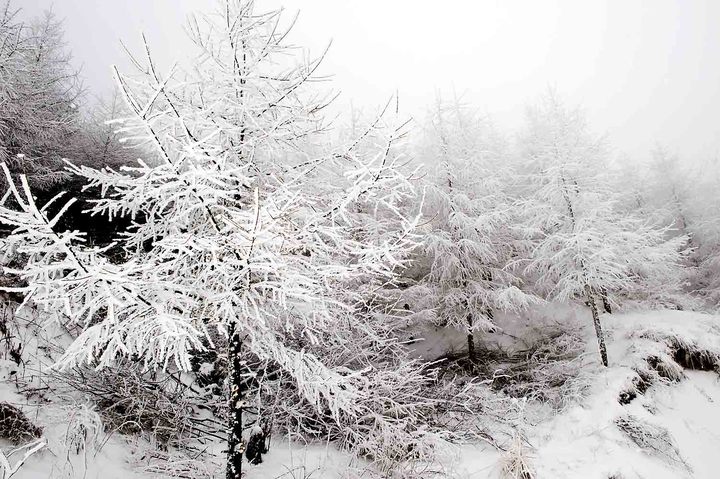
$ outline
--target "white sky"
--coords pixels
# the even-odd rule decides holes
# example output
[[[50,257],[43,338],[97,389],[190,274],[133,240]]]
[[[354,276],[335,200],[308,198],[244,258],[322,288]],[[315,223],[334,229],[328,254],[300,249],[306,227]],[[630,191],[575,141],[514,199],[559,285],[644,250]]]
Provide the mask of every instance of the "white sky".
[[[512,129],[520,125],[525,105],[553,85],[569,103],[584,106],[594,131],[608,134],[611,145],[635,158],[644,159],[657,141],[679,152],[683,157],[700,159],[720,153],[720,0],[257,0],[258,9],[267,10],[284,5],[289,16],[300,9],[300,18],[291,40],[318,54],[331,38],[333,43],[323,71],[334,74],[335,87],[343,91],[341,102],[372,108],[384,102],[397,88],[407,113],[416,114],[432,103],[438,88],[449,98],[454,88],[466,100],[490,112],[500,124]],[[118,40],[122,39],[137,52],[139,32],[145,31],[157,57],[183,58],[185,45],[181,27],[192,8],[210,8],[210,0],[15,0],[15,5],[23,8],[27,17],[51,7],[65,21],[67,41],[93,92],[107,91],[112,83],[109,65],[128,66]]]

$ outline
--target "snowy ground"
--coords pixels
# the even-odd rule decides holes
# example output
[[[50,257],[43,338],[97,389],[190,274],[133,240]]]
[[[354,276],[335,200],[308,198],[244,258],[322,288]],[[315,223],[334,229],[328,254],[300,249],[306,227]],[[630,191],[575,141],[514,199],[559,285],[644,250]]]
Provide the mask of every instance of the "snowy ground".
[[[644,366],[646,355],[664,352],[666,346],[637,336],[645,332],[679,336],[705,349],[720,352],[720,318],[696,313],[664,311],[604,316],[604,321],[610,338],[609,349],[611,367],[606,370],[592,361],[585,363],[583,374],[592,379],[585,399],[552,418],[525,428],[527,443],[525,452],[537,478],[631,479],[717,478],[720,467],[720,385],[720,378],[716,372],[684,370],[684,379],[676,383],[668,381],[652,384],[647,391],[624,405],[617,400],[622,392],[632,388],[632,381],[637,375],[633,369]],[[458,463],[456,478],[502,477],[498,463],[492,464],[498,453],[484,446],[478,450],[468,449]],[[641,447],[615,424],[619,418],[639,419],[641,424],[649,424],[660,437],[648,437]],[[596,355],[594,338],[588,333],[588,354]]]
[[[531,441],[536,447],[534,462],[538,477],[571,478],[676,478],[691,477],[708,479],[718,477],[720,458],[716,452],[720,450],[720,381],[717,372],[684,371],[685,378],[678,382],[655,383],[627,404],[619,404],[618,394],[628,388],[644,355],[664,348],[656,343],[637,338],[638,331],[656,331],[669,334],[675,333],[691,342],[719,352],[720,339],[718,318],[695,313],[666,311],[607,316],[603,319],[612,337],[609,350],[611,367],[596,376],[587,399],[534,430]],[[615,420],[629,415],[667,432],[668,441],[648,442],[647,447],[640,447],[616,426]],[[669,450],[667,442],[674,444]]]
[[[87,447],[77,452],[73,445],[76,420],[84,409],[65,401],[38,404],[16,393],[14,381],[5,379],[0,388],[0,400],[21,408],[32,422],[43,427],[45,447],[31,456],[12,478],[17,479],[59,479],[63,478],[108,479],[136,479],[153,477],[143,474],[130,465],[134,463],[131,444],[135,441],[115,435],[111,435],[99,430],[88,430],[82,441]],[[16,447],[6,441],[2,441],[2,451],[7,455]],[[9,457],[10,464],[14,464],[23,457],[24,451],[19,451]],[[3,361],[1,369],[5,373],[12,366]],[[90,424],[93,419],[91,415],[85,423]]]
[[[512,452],[498,450],[487,443],[452,446],[444,456],[441,470],[448,478],[502,478],[502,467],[514,453],[527,462],[537,478],[632,479],[717,478],[720,468],[720,378],[715,371],[682,370],[674,361],[668,338],[681,338],[683,343],[720,358],[720,317],[688,312],[661,311],[605,315],[603,319],[608,334],[611,368],[605,369],[599,366],[592,329],[585,327],[587,352],[580,364],[580,375],[586,382],[584,399],[551,416],[529,414],[525,423],[518,425],[522,438],[520,451],[509,443],[501,445]],[[110,479],[160,478],[169,476],[148,472],[150,445],[132,438],[93,429],[94,420],[90,408],[78,408],[77,399],[57,398],[40,404],[17,393],[14,380],[7,373],[13,364],[4,362],[0,399],[21,407],[31,419],[44,428],[48,446],[30,458],[14,477],[18,479],[62,478]],[[374,477],[367,465],[327,444],[302,445],[277,437],[263,465],[247,467],[248,479],[271,478],[297,479],[311,477],[315,479]],[[646,388],[638,387],[638,371],[648,370],[648,357],[657,357],[678,368],[682,380],[676,381],[658,376]],[[546,321],[562,320],[589,325],[585,310],[572,308],[538,313]],[[418,342],[418,354],[432,356],[442,341],[462,343],[462,336],[443,331],[426,340],[434,342],[426,347]],[[528,328],[526,322],[507,317],[505,332],[494,334],[499,343],[512,336],[516,342]],[[79,421],[87,426],[86,448],[79,453],[72,451],[72,432]],[[223,477],[221,466],[207,464],[207,477]],[[620,396],[629,391],[633,393],[621,405]],[[13,447],[4,442],[2,449],[7,452]]]

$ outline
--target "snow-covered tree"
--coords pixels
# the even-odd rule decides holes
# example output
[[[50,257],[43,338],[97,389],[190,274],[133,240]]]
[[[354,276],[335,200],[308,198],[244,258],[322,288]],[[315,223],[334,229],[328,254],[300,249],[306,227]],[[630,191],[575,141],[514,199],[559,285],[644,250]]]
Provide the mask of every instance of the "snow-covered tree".
[[[476,362],[474,332],[495,329],[494,311],[516,311],[527,306],[533,298],[520,290],[521,281],[514,273],[511,263],[522,249],[514,228],[516,211],[508,194],[510,180],[506,163],[506,144],[487,117],[477,114],[458,102],[444,104],[439,98],[423,132],[418,154],[427,169],[427,200],[425,212],[428,221],[424,227],[423,256],[418,261],[428,261],[427,274],[419,284],[422,300],[414,301],[417,309],[425,307],[424,315],[436,323],[466,331],[470,362]]]
[[[310,89],[320,60],[296,62],[285,42],[278,12],[258,13],[250,0],[224,0],[215,14],[193,17],[188,28],[200,53],[185,73],[176,68],[164,75],[158,71],[146,42],[144,59],[135,58],[140,73],[132,77],[116,72],[117,81],[131,115],[119,124],[128,142],[152,147],[153,155],[123,170],[71,167],[103,192],[92,211],[113,218],[125,215],[137,220],[130,231],[117,239],[127,254],[121,263],[107,259],[103,249],[84,247],[81,233],[54,228],[70,202],[55,216],[36,206],[26,179],[10,188],[0,209],[0,221],[16,228],[2,243],[3,251],[17,251],[27,258],[25,269],[8,271],[24,279],[26,297],[84,327],[58,363],[65,366],[86,362],[98,367],[110,365],[119,357],[133,357],[151,368],[189,369],[192,351],[224,347],[228,361],[228,479],[241,478],[243,413],[256,398],[247,394],[248,381],[261,371],[249,369],[247,358],[274,367],[291,380],[300,398],[320,416],[345,424],[352,417],[357,427],[344,427],[345,434],[371,436],[382,430],[385,437],[373,443],[396,454],[418,454],[416,442],[429,432],[413,426],[411,405],[399,404],[386,411],[394,396],[415,389],[424,379],[405,365],[391,371],[376,371],[381,362],[346,361],[339,364],[321,359],[343,357],[345,351],[356,351],[360,336],[370,346],[389,341],[364,302],[373,283],[389,281],[417,240],[413,233],[418,216],[405,214],[407,204],[417,199],[395,144],[405,135],[402,126],[385,128],[387,110],[352,142],[329,148],[322,134],[327,127],[322,114],[328,98]],[[19,207],[10,207],[9,195]]]
[[[637,283],[659,278],[665,283],[676,284],[678,279],[677,266],[682,256],[679,251],[683,238],[667,242],[664,228],[655,228],[651,222],[617,211],[620,195],[612,189],[603,142],[590,135],[580,109],[567,109],[554,93],[549,93],[538,106],[528,108],[527,126],[523,139],[522,167],[527,173],[527,187],[523,204],[529,233],[534,237],[535,243],[526,272],[535,278],[540,291],[552,299],[566,301],[582,297],[590,307],[603,365],[608,362],[597,299],[601,300],[607,313],[611,311],[610,294],[621,294]]]
[[[664,147],[658,145],[651,151],[651,158],[647,166],[646,179],[644,186],[645,201],[651,206],[657,216],[667,223],[672,224],[679,234],[689,234],[691,225],[693,221],[690,206],[690,201],[692,185],[692,169],[682,164],[678,155],[672,154]]]
[[[73,150],[68,156],[74,165],[86,165],[96,168],[109,167],[116,169],[134,162],[138,156],[142,156],[142,152],[123,143],[121,134],[113,120],[127,116],[129,113],[119,93],[115,91],[109,98],[99,98],[92,104],[85,107],[87,111],[81,115],[78,135],[75,139]]]
[[[678,164],[672,174],[678,184],[674,187],[682,193],[678,197],[678,207],[669,211],[675,211],[677,220],[682,223],[690,237],[689,245],[694,249],[689,257],[690,289],[709,300],[714,305],[720,304],[720,199],[717,194],[720,183],[720,170],[717,158],[696,165],[692,170],[686,166],[687,171],[681,175],[675,174],[680,169]],[[667,207],[662,211],[668,211]]]
[[[0,160],[6,163],[13,172],[26,174],[35,188],[46,189],[66,179],[68,175],[64,170],[61,157],[72,156],[74,140],[80,128],[78,104],[82,90],[77,71],[72,68],[69,55],[64,47],[62,24],[49,12],[39,19],[26,23],[19,20],[19,13],[8,1],[0,12]]]

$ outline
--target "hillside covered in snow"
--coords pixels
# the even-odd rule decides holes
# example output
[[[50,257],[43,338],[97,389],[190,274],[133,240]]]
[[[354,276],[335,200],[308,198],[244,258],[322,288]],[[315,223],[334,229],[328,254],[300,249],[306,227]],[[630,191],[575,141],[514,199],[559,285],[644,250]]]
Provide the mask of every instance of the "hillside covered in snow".
[[[177,63],[169,63],[143,34],[137,49],[128,48],[130,68],[112,67],[116,93],[110,101],[89,103],[64,41],[64,29],[51,12],[31,20],[9,3],[0,12],[0,479],[223,478],[227,479],[434,478],[558,479],[715,478],[720,464],[720,278],[720,166],[717,161],[687,163],[658,146],[647,163],[616,155],[607,138],[593,131],[582,108],[570,106],[552,87],[525,108],[524,121],[509,131],[456,94],[450,102],[438,92],[424,115],[408,115],[398,91],[374,109],[337,114],[337,96],[324,71],[328,50],[313,57],[292,44],[294,20],[253,0],[218,0],[213,9],[199,6],[184,27],[189,46]]]
[[[414,477],[485,478],[523,477],[590,478],[711,478],[720,463],[714,452],[720,447],[718,403],[720,399],[720,377],[717,371],[720,358],[720,316],[667,310],[626,313],[606,316],[610,368],[600,366],[586,340],[592,340],[592,329],[583,326],[582,309],[545,310],[543,317],[531,330],[508,318],[508,332],[497,332],[494,339],[482,344],[488,367],[473,388],[485,399],[488,410],[464,421],[472,421],[480,434],[437,445],[440,453],[436,462]],[[18,408],[33,425],[43,430],[28,448],[19,448],[6,439],[3,450],[10,465],[21,465],[12,477],[20,479],[78,477],[111,479],[130,478],[221,477],[223,459],[221,439],[203,444],[202,460],[158,447],[157,443],[104,426],[102,406],[95,394],[71,393],[60,377],[50,373],[40,334],[29,321],[25,329],[19,331],[27,341],[25,350],[28,360],[20,365],[5,359],[3,366],[2,404]],[[262,464],[248,467],[247,478],[344,477],[384,477],[369,460],[354,458],[327,441],[308,442],[286,437],[274,437]],[[571,335],[557,331],[557,320],[573,326]],[[450,351],[454,340],[445,334],[444,340]],[[9,416],[5,413],[2,429],[6,435]],[[25,457],[35,444],[43,446]],[[435,330],[434,344],[443,341]],[[447,412],[447,422],[454,413]]]

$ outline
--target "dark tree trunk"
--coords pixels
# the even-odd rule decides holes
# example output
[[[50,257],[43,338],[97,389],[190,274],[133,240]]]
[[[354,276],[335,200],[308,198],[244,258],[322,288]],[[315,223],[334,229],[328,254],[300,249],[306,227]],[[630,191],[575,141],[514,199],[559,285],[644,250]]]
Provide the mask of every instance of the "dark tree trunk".
[[[607,291],[604,287],[601,291],[601,298],[603,306],[604,309],[606,313],[611,314],[612,314],[612,311],[611,306],[608,299],[608,293]]]
[[[242,438],[242,422],[244,395],[242,388],[241,363],[240,357],[242,342],[239,331],[232,322],[229,327],[228,362],[228,417],[227,430],[228,436],[227,443],[227,462],[226,479],[241,479],[242,471],[242,458],[244,450],[244,444]]]
[[[467,345],[468,343],[468,355],[469,361],[473,364],[475,364],[477,360],[474,340],[474,336],[472,332],[473,320],[472,315],[469,314],[467,318],[468,324]]]
[[[269,423],[262,421],[259,418],[256,426],[252,430],[247,441],[245,456],[251,464],[257,465],[263,462],[262,455],[267,453],[269,450],[269,442],[271,426]]]
[[[590,286],[586,285],[585,287],[586,299],[591,310],[596,334],[602,363],[606,368],[608,365],[608,361],[605,340],[600,321],[599,313],[595,299]]]

